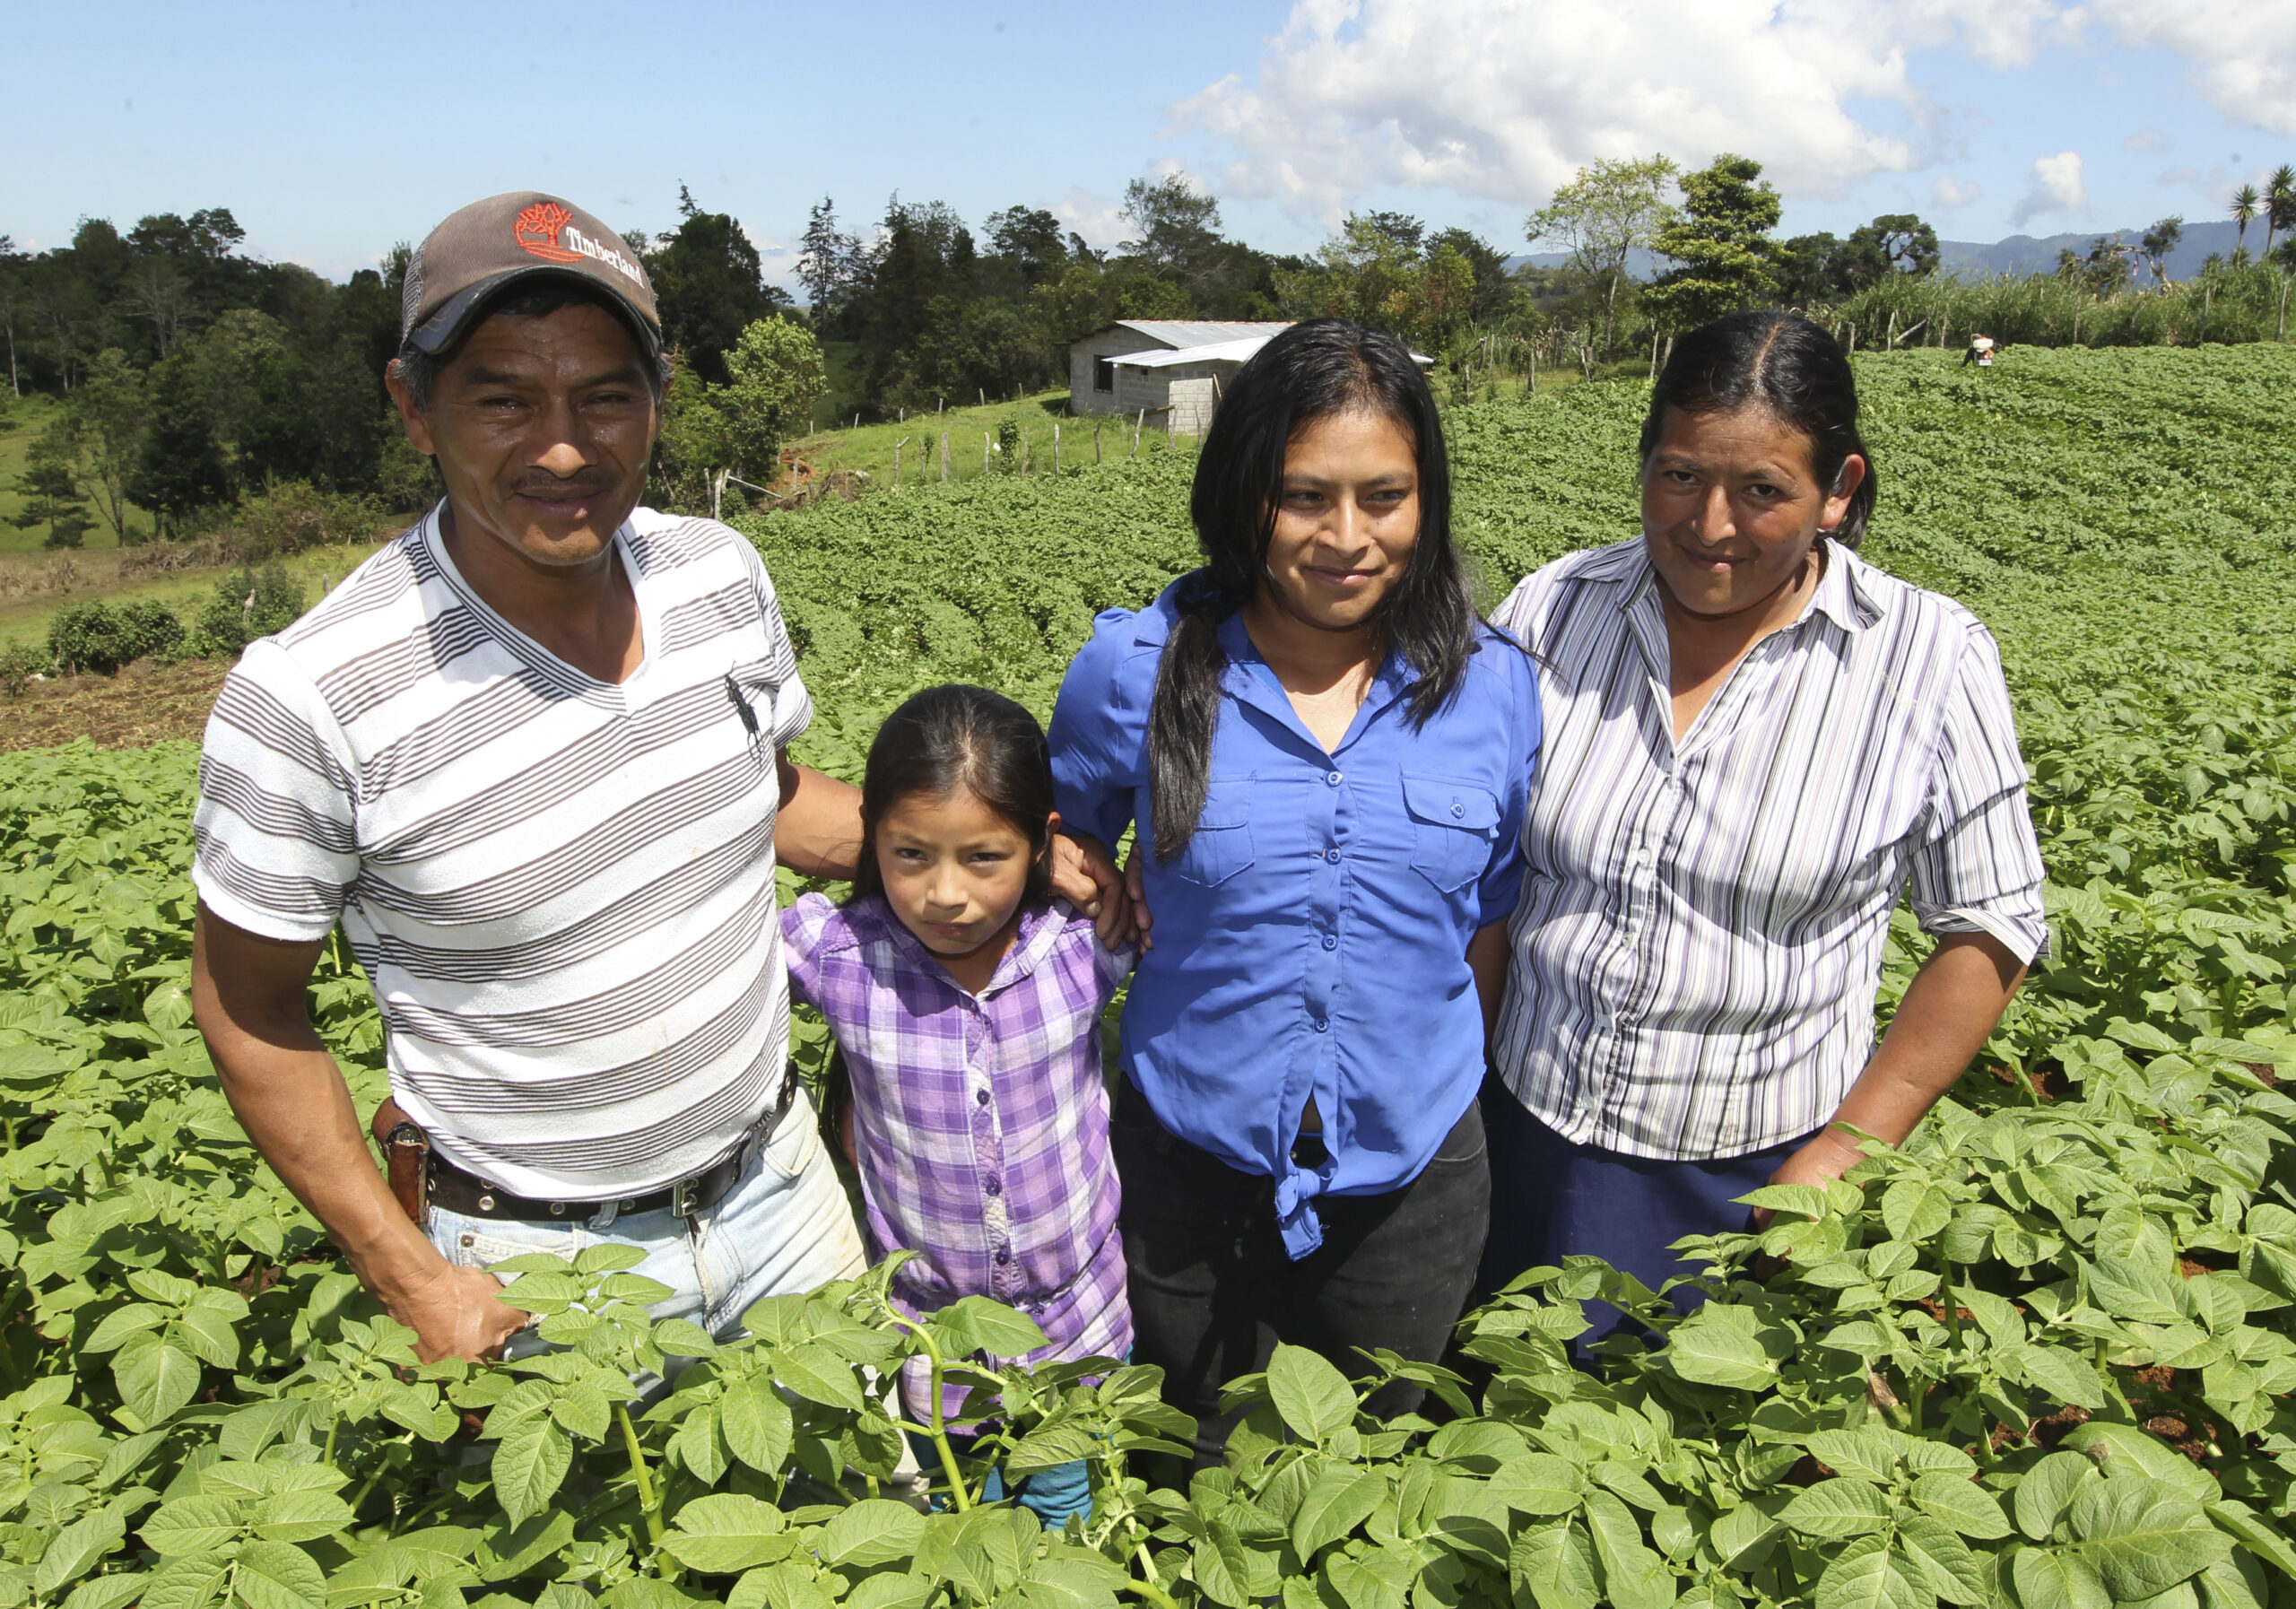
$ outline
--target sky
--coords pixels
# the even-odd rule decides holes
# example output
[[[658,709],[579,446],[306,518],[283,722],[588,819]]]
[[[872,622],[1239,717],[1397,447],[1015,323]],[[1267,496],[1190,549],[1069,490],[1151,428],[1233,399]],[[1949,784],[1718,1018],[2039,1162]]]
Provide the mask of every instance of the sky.
[[[889,198],[946,201],[973,222],[1011,204],[1048,207],[1099,247],[1125,238],[1118,205],[1130,179],[1179,170],[1221,196],[1227,232],[1267,250],[1309,251],[1351,208],[1388,208],[1474,230],[1504,251],[1526,250],[1522,222],[1585,161],[1663,152],[1691,167],[1732,150],[1760,159],[1786,199],[1782,232],[1846,231],[1878,213],[1916,211],[1953,240],[2142,227],[2164,215],[2222,219],[2232,189],[2296,157],[2296,0],[1163,0],[1152,6],[995,0],[950,4],[507,4],[304,0],[300,4],[17,4],[9,10],[13,150],[0,170],[0,230],[24,250],[66,245],[78,220],[230,207],[255,254],[343,277],[468,201],[509,188],[552,190],[624,230],[674,227],[682,183],[705,209],[734,213],[762,250],[769,277],[788,284],[810,205],[828,196],[848,228],[880,217]]]

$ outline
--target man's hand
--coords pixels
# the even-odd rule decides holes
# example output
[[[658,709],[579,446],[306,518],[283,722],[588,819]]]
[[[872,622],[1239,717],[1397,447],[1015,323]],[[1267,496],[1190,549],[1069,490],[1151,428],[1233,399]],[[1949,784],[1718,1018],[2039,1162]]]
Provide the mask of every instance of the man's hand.
[[[1112,952],[1138,937],[1144,944],[1147,911],[1139,900],[1137,881],[1119,873],[1107,848],[1094,836],[1059,832],[1056,816],[1051,874],[1054,891],[1095,918],[1095,929],[1103,944]]]
[[[531,1316],[501,1300],[503,1282],[483,1269],[457,1266],[442,1261],[434,1274],[407,1290],[379,1294],[390,1317],[416,1331],[415,1354],[424,1363],[452,1355],[475,1361],[499,1357],[510,1338],[522,1329]]]

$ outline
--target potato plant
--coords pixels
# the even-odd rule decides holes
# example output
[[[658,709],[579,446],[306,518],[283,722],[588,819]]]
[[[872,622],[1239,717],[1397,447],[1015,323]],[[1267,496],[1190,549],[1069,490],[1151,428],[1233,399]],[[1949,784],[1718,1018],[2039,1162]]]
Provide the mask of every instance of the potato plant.
[[[2296,1609],[2296,1115],[2288,970],[2296,964],[2296,588],[2283,403],[2296,353],[2035,352],[1976,381],[1921,353],[1859,360],[1885,494],[1872,557],[1968,600],[2004,644],[2048,863],[2056,950],[1953,1095],[1901,1150],[1874,1144],[1850,1184],[1760,1192],[1767,1225],[1697,1243],[1694,1293],[1649,1291],[1590,1258],[1530,1271],[1464,1323],[1455,1369],[1364,1357],[1354,1378],[1292,1348],[1230,1390],[1245,1416],[1225,1466],[1174,1484],[1170,1458],[1192,1427],[1160,1404],[1154,1371],[1113,1361],[1022,1370],[1031,1321],[978,1300],[916,1320],[888,1304],[889,1264],[858,1281],[759,1303],[730,1342],[645,1315],[655,1289],[611,1248],[503,1265],[549,1350],[498,1366],[422,1365],[244,1138],[189,1020],[191,747],[106,754],[81,746],[0,761],[0,1609],[952,1609],[1283,1605],[1283,1608],[1761,1609]],[[1000,683],[1042,709],[1096,608],[1140,602],[1189,561],[1184,453],[1062,476],[914,491],[746,523],[779,584],[822,718],[800,752],[849,776],[876,716],[916,685],[957,677]],[[1634,387],[1596,386],[1451,413],[1462,539],[1500,584],[1565,547],[1632,533]],[[381,1031],[363,978],[337,943],[312,985],[312,1016],[366,1105],[383,1092]],[[1013,1474],[1084,1459],[1094,1511],[1057,1535],[981,1492],[991,1466]],[[909,1367],[969,1389],[952,1422],[907,1422],[891,1382]],[[1382,1421],[1362,1405],[1396,1377],[1429,1389],[1422,1413]],[[1900,916],[1882,992],[1886,1013],[1925,947]],[[820,1063],[819,1025],[800,1028],[800,1063]]]

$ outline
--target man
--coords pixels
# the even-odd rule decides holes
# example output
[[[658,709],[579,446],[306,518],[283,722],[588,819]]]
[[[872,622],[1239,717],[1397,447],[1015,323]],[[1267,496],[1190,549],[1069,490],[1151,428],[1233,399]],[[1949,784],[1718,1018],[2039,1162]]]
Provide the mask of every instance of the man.
[[[788,1006],[774,892],[777,861],[806,874],[848,878],[860,840],[857,790],[786,758],[812,713],[770,582],[750,544],[724,525],[639,508],[668,375],[653,291],[637,258],[594,217],[552,196],[520,192],[473,204],[442,222],[408,263],[402,348],[387,381],[412,443],[438,462],[446,497],[291,629],[251,646],[223,687],[206,732],[196,827],[195,1005],[224,1089],[253,1141],[427,1358],[494,1354],[524,1326],[483,1265],[522,1252],[622,1239],[648,1252],[639,1271],[676,1292],[654,1310],[729,1333],[752,1301],[858,1272],[863,1249],[804,1093],[786,1073]],[[419,1226],[375,1169],[345,1083],[308,1022],[304,993],[322,945],[338,921],[372,982],[387,1026],[392,1093],[422,1152]],[[1113,870],[1069,857],[1061,891],[1121,921]]]

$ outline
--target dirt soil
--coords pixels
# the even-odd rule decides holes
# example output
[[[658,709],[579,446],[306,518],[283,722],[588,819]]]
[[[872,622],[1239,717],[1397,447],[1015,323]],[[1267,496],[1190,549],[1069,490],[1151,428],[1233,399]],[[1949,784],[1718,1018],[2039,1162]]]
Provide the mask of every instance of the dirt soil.
[[[231,661],[220,658],[188,661],[162,668],[138,662],[112,677],[85,675],[31,683],[21,698],[0,697],[0,752],[63,745],[85,736],[102,748],[139,747],[167,739],[197,739]]]

